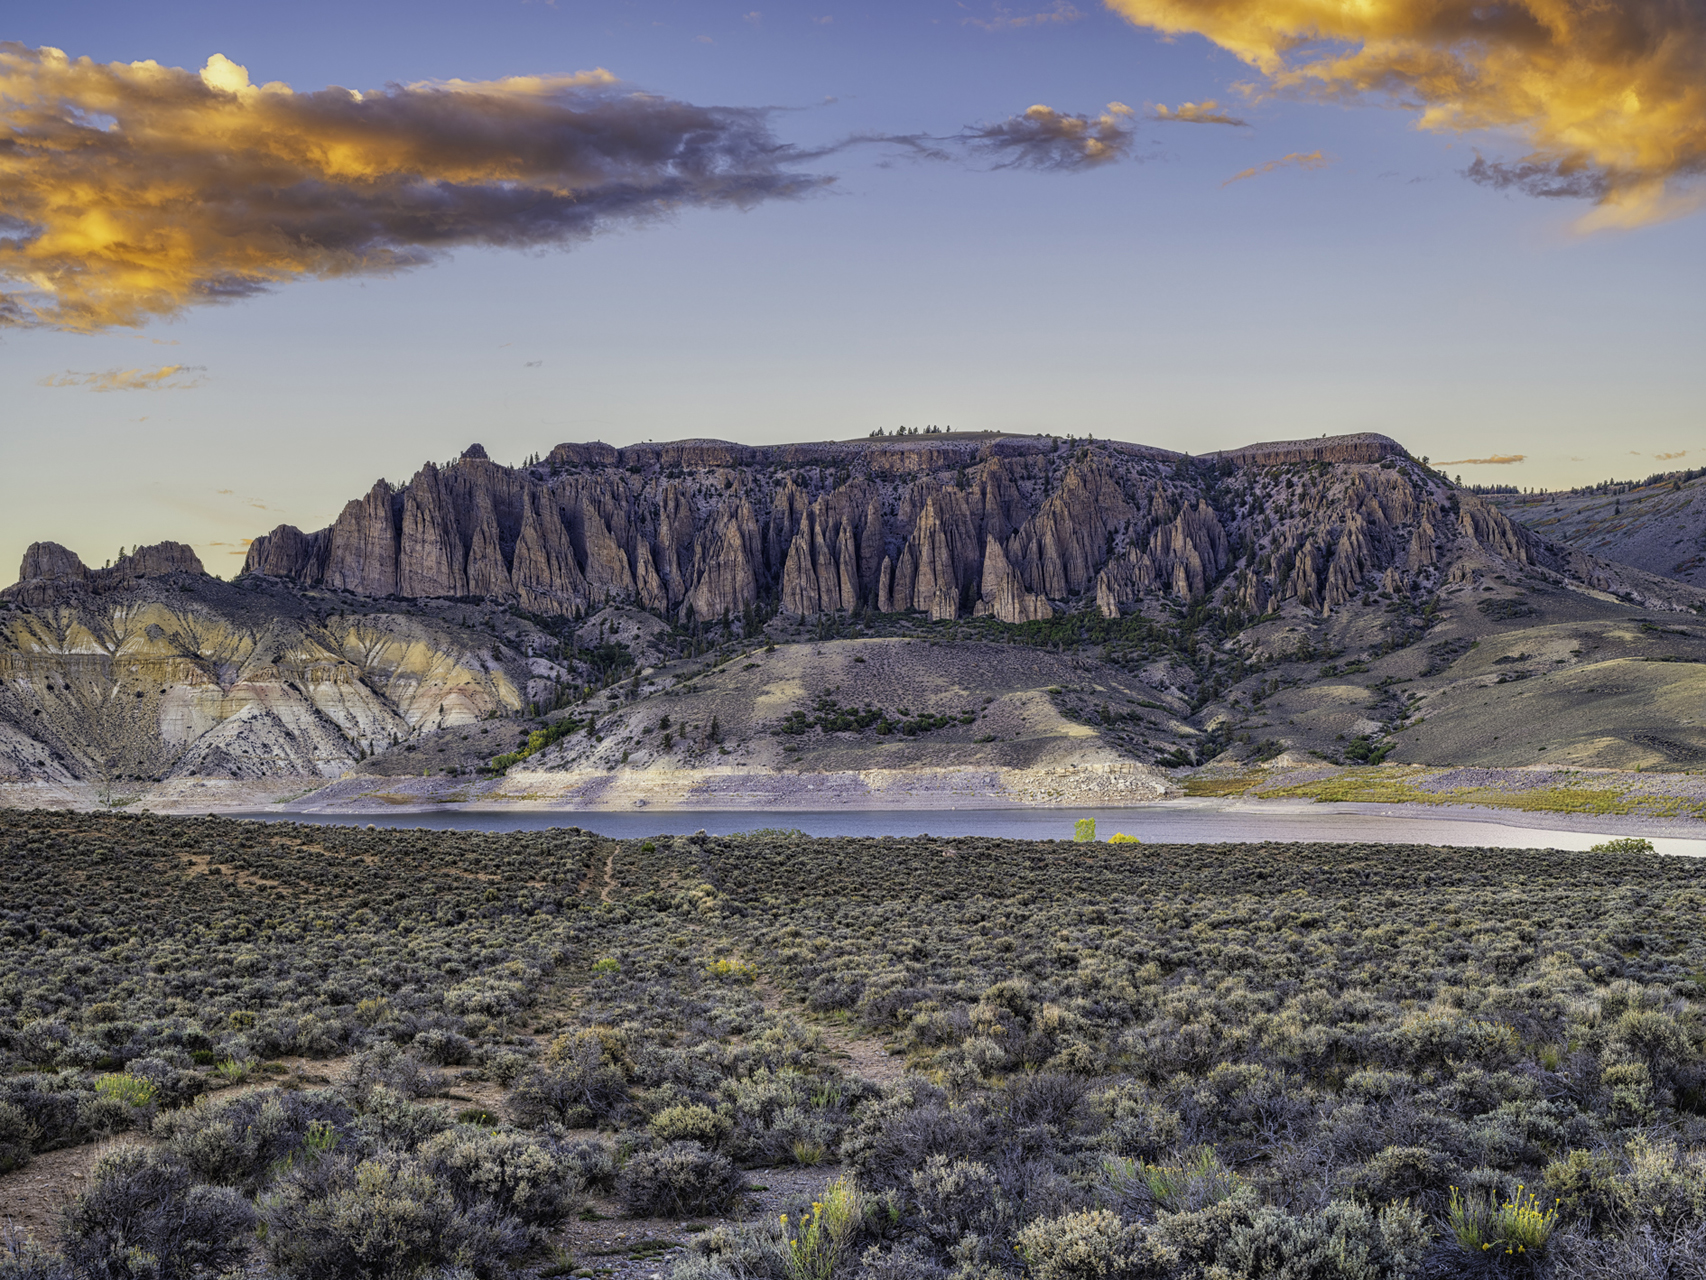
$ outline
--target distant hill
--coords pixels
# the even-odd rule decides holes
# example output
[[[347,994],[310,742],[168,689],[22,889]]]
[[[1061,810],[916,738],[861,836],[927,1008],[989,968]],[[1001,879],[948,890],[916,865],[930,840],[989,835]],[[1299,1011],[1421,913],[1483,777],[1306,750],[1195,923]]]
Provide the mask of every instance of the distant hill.
[[[1532,530],[1559,543],[1698,587],[1706,587],[1706,476],[1627,487],[1619,486],[1608,492],[1547,495],[1501,495],[1488,501]]]

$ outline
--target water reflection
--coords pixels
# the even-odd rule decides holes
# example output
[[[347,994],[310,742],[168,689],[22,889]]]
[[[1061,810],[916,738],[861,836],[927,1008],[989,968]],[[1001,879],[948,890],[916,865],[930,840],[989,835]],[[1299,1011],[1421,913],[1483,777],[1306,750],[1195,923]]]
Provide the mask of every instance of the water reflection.
[[[1261,805],[1181,801],[1118,809],[957,809],[801,812],[653,809],[621,812],[447,810],[380,814],[253,812],[230,815],[265,820],[361,826],[482,831],[530,831],[573,826],[611,838],[689,834],[702,829],[717,836],[770,828],[797,829],[814,836],[994,836],[1029,839],[1071,839],[1076,818],[1095,817],[1101,840],[1121,831],[1148,843],[1359,842],[1583,850],[1631,828],[1586,819],[1577,830],[1523,824],[1504,815],[1460,811],[1413,812],[1372,805],[1333,804]],[[1659,853],[1706,857],[1706,837],[1649,836]]]

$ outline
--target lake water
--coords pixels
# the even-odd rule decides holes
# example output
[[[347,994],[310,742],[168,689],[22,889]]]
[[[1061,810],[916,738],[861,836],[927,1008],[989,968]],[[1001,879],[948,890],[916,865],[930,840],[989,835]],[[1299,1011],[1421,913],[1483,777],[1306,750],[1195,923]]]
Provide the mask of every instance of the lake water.
[[[814,836],[988,836],[1029,839],[1071,839],[1077,817],[1094,817],[1101,840],[1121,831],[1148,843],[1357,842],[1581,850],[1631,829],[1623,824],[1582,819],[1582,830],[1523,824],[1523,818],[1461,810],[1411,812],[1354,804],[1240,805],[1235,803],[1179,801],[1116,809],[958,809],[801,812],[657,810],[622,812],[452,810],[387,814],[342,814],[254,812],[229,815],[244,818],[382,828],[416,828],[494,832],[543,830],[572,826],[613,838],[690,834],[702,829],[716,836],[768,828],[797,829]],[[1661,854],[1706,857],[1706,837],[1653,836],[1643,832]]]

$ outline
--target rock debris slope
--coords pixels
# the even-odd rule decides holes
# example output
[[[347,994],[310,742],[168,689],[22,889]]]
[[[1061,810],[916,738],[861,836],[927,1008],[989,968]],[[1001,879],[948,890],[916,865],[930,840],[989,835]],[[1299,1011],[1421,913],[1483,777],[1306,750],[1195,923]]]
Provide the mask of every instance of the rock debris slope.
[[[336,777],[365,756],[421,731],[513,711],[521,705],[529,672],[525,636],[500,641],[428,611],[400,612],[356,598],[250,590],[205,576],[190,549],[171,543],[140,549],[108,570],[88,571],[65,549],[38,543],[25,556],[23,581],[7,591],[0,613],[0,780],[86,781],[114,791],[176,778]]]

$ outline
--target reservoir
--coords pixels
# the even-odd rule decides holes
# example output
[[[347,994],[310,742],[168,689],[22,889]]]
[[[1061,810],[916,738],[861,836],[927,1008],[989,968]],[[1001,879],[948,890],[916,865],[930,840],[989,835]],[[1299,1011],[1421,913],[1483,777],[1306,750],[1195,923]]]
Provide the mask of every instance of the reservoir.
[[[1661,855],[1706,856],[1706,823],[1694,823],[1699,835],[1684,826],[1575,815],[1529,814],[1469,808],[1340,803],[1181,800],[1110,809],[1036,808],[800,811],[649,809],[638,811],[452,808],[352,814],[250,811],[225,815],[238,818],[358,826],[501,832],[573,827],[613,838],[690,834],[702,829],[716,836],[766,829],[797,830],[812,836],[962,836],[1072,840],[1076,818],[1095,818],[1100,841],[1122,832],[1149,844],[1220,843],[1387,843],[1472,847],[1584,849],[1620,835],[1638,835],[1650,840]]]

